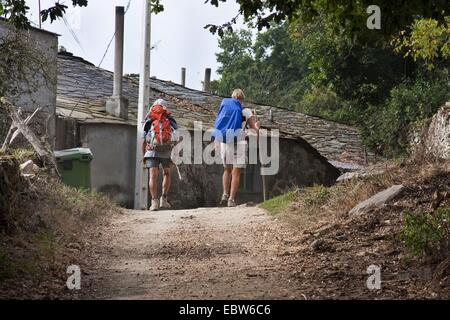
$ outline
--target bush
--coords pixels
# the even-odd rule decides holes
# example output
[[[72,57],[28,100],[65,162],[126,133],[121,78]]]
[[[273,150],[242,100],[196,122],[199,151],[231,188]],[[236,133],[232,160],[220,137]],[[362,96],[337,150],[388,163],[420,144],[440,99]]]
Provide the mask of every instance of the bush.
[[[416,214],[410,213],[408,212],[404,213],[403,223],[402,238],[406,246],[414,256],[419,256],[426,255],[430,256],[438,254],[444,250],[448,250],[450,238],[450,208],[438,208],[437,210],[431,213],[420,212]]]
[[[424,79],[420,79],[413,82],[407,81],[393,88],[390,93],[390,96],[384,105],[380,106],[373,106],[369,108],[364,117],[366,123],[363,127],[363,133],[365,141],[368,145],[379,153],[389,157],[395,157],[406,153],[409,144],[408,135],[410,128],[415,124],[434,115],[437,111],[450,97],[450,83],[446,77],[442,76],[441,78],[429,81]]]
[[[342,123],[351,123],[353,118],[345,105],[345,101],[342,101],[330,87],[315,87],[309,91],[304,95],[302,100],[296,111],[302,112],[307,114],[321,117]]]

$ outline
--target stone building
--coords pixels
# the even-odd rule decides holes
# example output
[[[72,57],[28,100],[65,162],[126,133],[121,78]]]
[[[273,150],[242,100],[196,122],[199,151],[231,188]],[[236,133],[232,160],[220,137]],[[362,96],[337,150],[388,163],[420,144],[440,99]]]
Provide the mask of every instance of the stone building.
[[[138,98],[139,78],[133,75],[123,77],[123,95],[129,102],[120,113],[125,117],[119,117],[107,112],[106,103],[113,93],[113,73],[99,68],[81,58],[62,51],[58,56],[58,69],[56,143],[56,150],[78,147],[87,147],[92,150],[94,157],[92,164],[92,188],[107,194],[119,204],[129,207],[133,206],[134,190],[136,135],[136,118]],[[333,122],[280,108],[246,103],[247,107],[256,109],[263,128],[280,130],[280,170],[278,174],[267,178],[267,189],[270,196],[278,195],[293,185],[333,184],[340,173],[337,167],[348,167],[364,165],[366,156],[358,131],[354,128]],[[205,129],[212,126],[222,98],[201,91],[193,90],[177,84],[152,78],[150,99],[149,103],[161,97],[167,101],[171,112],[183,128],[194,130],[194,121],[202,121]],[[171,202],[177,208],[190,208],[202,206],[215,206],[221,194],[221,177],[222,167],[218,165],[181,165],[180,169],[185,180],[179,183],[177,173],[173,172],[173,186],[171,192]],[[242,172],[241,187],[238,202],[253,201],[259,203],[262,199],[262,179],[257,165],[251,165]]]
[[[54,147],[55,135],[55,124],[57,67],[58,35],[41,29],[31,27],[27,30],[18,30],[2,18],[0,18],[0,46],[7,42],[14,43],[14,47],[20,49],[24,56],[20,60],[15,58],[16,68],[20,63],[21,80],[13,92],[6,93],[14,105],[22,109],[23,117],[33,113],[39,107],[42,109],[33,120],[31,124],[33,128],[39,136],[47,138],[50,145]],[[0,63],[8,63],[5,56],[0,56]]]

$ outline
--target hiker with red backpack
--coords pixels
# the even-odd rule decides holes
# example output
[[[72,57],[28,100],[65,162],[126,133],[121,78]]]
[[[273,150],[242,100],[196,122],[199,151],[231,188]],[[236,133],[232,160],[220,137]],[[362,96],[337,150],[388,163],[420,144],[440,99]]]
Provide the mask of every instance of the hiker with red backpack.
[[[222,101],[215,123],[213,137],[218,147],[216,150],[220,148],[220,153],[224,168],[223,179],[222,177],[223,187],[223,194],[220,202],[220,206],[236,207],[236,196],[240,181],[240,177],[241,169],[246,168],[247,160],[248,145],[242,130],[243,123],[253,129],[258,133],[260,127],[260,123],[256,121],[254,116],[251,110],[242,106],[245,98],[244,93],[241,89],[235,89],[231,98],[227,98]]]
[[[143,134],[142,151],[144,158],[144,162],[149,170],[149,187],[152,198],[150,211],[156,211],[162,208],[168,210],[171,206],[168,200],[168,195],[171,183],[171,168],[173,164],[171,157],[172,149],[175,143],[175,132],[178,128],[176,121],[167,109],[166,103],[163,99],[159,99],[154,102],[147,115],[145,120]],[[158,199],[158,188],[157,186],[160,164],[163,170],[162,196]]]

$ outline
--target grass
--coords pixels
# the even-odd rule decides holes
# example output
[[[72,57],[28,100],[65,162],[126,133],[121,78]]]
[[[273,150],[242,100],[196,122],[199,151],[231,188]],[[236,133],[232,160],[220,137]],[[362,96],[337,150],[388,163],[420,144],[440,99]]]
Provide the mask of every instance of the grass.
[[[97,193],[84,190],[78,190],[65,185],[45,171],[41,171],[34,179],[29,182],[20,180],[21,190],[4,196],[6,203],[15,202],[14,209],[8,214],[11,224],[0,224],[0,241],[5,244],[0,250],[0,284],[5,280],[10,279],[15,281],[17,277],[42,280],[71,261],[64,261],[70,258],[66,253],[68,244],[78,242],[82,243],[91,230],[107,217],[121,210],[107,197]],[[18,164],[34,156],[27,150],[15,150],[11,155]],[[17,169],[11,166],[9,171],[4,173],[10,178],[18,174]],[[5,185],[11,190],[11,186]]]
[[[11,152],[12,157],[14,158],[21,164],[29,160],[37,161],[35,160],[37,159],[36,155],[32,149],[12,149]]]
[[[315,185],[310,187],[294,188],[282,195],[269,200],[259,206],[273,215],[277,215],[288,223],[301,230],[313,228],[317,225],[328,224],[336,222],[350,210],[359,203],[365,200],[380,191],[394,184],[395,173],[389,171],[383,174],[376,175],[360,179],[355,179],[349,180],[327,187],[320,185]]]
[[[292,190],[280,196],[271,199],[266,201],[260,205],[260,207],[266,210],[271,214],[274,215],[278,214],[282,212],[294,201],[297,190]]]

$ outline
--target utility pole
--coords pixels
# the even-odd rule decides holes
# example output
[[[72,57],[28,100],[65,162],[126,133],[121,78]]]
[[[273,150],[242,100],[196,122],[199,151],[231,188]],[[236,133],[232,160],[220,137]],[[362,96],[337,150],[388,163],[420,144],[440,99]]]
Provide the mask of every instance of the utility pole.
[[[134,209],[139,210],[148,210],[148,184],[147,171],[144,166],[141,145],[142,147],[142,141],[143,125],[144,123],[150,96],[150,63],[151,41],[151,0],[143,0],[143,17],[142,40],[141,67],[139,89],[139,96],[137,120],[136,155],[135,193]]]
[[[39,25],[40,30],[42,27],[41,28],[42,23],[41,12],[41,0],[38,0],[38,7],[39,13],[38,11]]]

